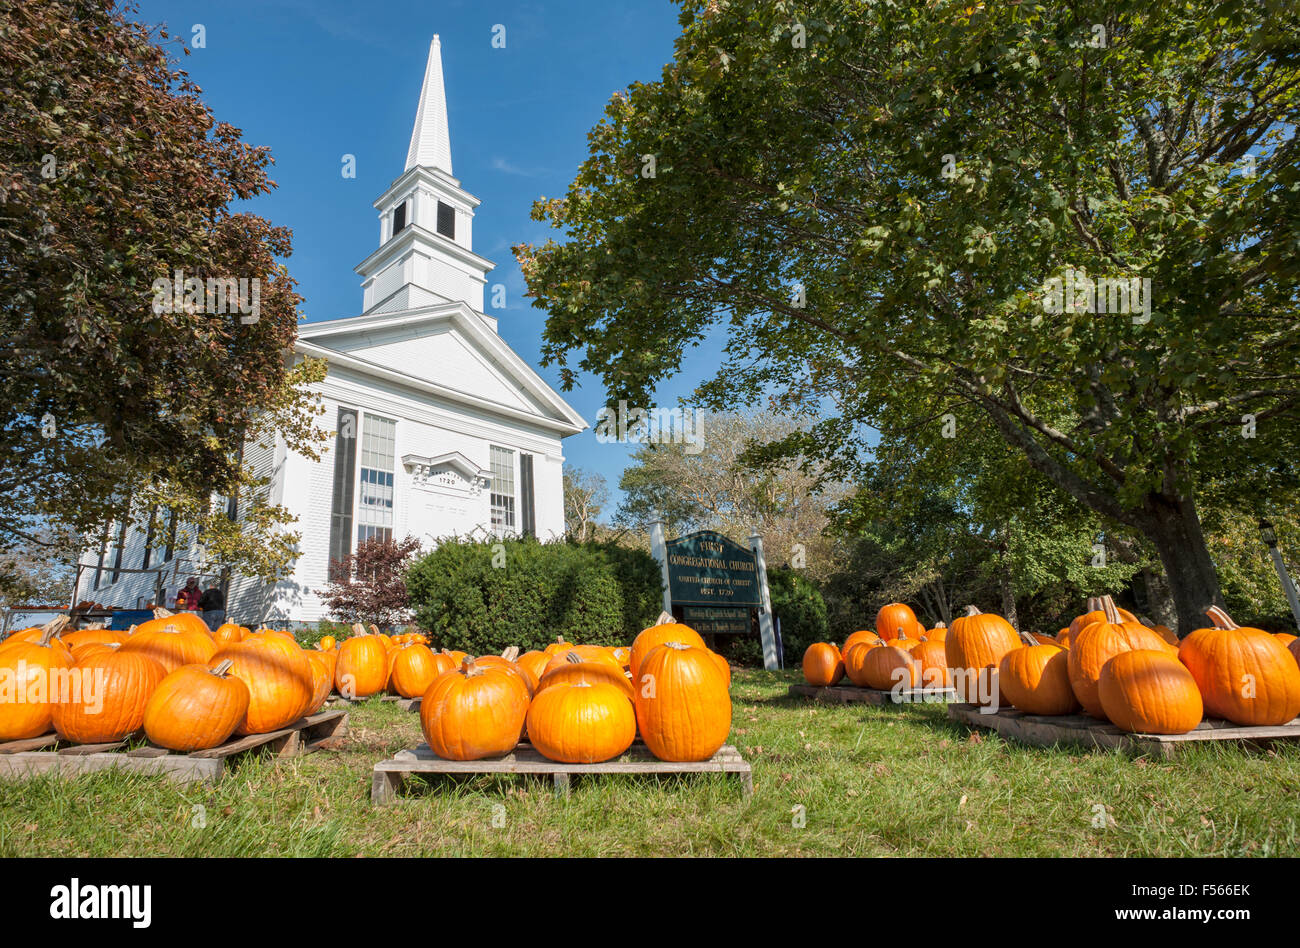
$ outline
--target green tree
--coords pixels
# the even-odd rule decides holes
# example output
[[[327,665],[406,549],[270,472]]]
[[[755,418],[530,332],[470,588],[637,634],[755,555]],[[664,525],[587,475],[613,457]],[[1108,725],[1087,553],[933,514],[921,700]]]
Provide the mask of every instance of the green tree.
[[[108,521],[144,518],[158,501],[181,509],[210,548],[258,570],[269,547],[277,560],[292,536],[276,533],[284,512],[266,504],[241,458],[244,442],[274,431],[294,450],[314,455],[316,413],[306,383],[321,377],[321,366],[285,360],[295,338],[300,298],[281,260],[291,253],[290,232],[253,214],[233,212],[231,204],[269,191],[269,149],[243,143],[239,130],[214,118],[194,85],[155,41],[150,27],[130,21],[110,0],[0,0],[0,421],[0,546],[41,542],[41,529],[97,535]],[[242,534],[225,529],[212,494],[243,495]],[[156,284],[180,275],[181,304]]]
[[[613,397],[636,403],[718,324],[729,334],[719,374],[701,390],[715,405],[744,404],[776,390],[779,407],[833,401],[840,412],[792,447],[823,454],[857,443],[900,402],[960,402],[979,412],[1036,471],[1097,515],[1140,536],[1158,552],[1182,627],[1196,627],[1202,607],[1222,596],[1197,509],[1197,485],[1210,478],[1264,499],[1296,486],[1300,337],[1294,330],[1300,211],[1300,14],[1291,4],[1269,2],[930,4],[685,0],[675,56],[660,79],[615,95],[590,137],[590,153],[564,199],[539,201],[533,213],[566,232],[564,241],[516,249],[535,304],[548,310],[545,353],[571,382],[579,368],[598,374]],[[1075,270],[1114,280],[1102,302],[1053,293]]]

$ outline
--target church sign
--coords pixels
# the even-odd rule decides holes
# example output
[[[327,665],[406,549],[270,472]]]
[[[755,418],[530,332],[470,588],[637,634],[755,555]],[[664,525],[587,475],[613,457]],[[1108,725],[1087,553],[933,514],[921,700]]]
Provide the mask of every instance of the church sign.
[[[673,606],[709,606],[728,607],[727,613],[745,612],[744,627],[735,631],[749,631],[748,609],[762,607],[762,595],[754,552],[714,531],[701,531],[666,543],[666,554],[669,589]],[[735,623],[739,625],[738,616],[729,616]]]
[[[743,607],[682,606],[682,621],[700,634],[747,634],[753,631],[751,608]]]

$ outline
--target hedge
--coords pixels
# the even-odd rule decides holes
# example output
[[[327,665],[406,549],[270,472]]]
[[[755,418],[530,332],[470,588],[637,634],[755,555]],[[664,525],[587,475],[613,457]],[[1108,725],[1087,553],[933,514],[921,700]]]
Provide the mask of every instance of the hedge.
[[[448,541],[413,562],[407,576],[408,594],[417,625],[429,634],[434,648],[454,648],[478,655],[496,653],[513,644],[524,650],[542,648],[560,635],[572,642],[611,645],[628,645],[639,631],[653,622],[662,607],[661,570],[648,553],[603,542],[576,543],[567,541],[543,543],[527,538],[498,541]]]
[[[770,569],[768,573],[769,592],[774,615],[780,620],[784,664],[786,668],[799,667],[804,652],[811,643],[828,640],[829,630],[827,607],[818,587],[795,570],[785,569]],[[718,636],[719,649],[732,663],[762,667],[762,642],[757,635],[747,636]]]

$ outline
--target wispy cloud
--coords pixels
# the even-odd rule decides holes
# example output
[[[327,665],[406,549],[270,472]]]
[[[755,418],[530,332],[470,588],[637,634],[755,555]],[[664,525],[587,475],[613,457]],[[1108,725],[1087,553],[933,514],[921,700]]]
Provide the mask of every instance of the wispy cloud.
[[[491,167],[495,170],[510,175],[526,177],[537,177],[542,176],[548,173],[545,169],[534,169],[522,168],[501,157],[494,157],[491,162]]]

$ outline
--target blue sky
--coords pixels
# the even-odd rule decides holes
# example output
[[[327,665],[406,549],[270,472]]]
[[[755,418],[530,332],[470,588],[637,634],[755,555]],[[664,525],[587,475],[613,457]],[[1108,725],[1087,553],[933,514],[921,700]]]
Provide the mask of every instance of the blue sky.
[[[614,90],[659,77],[679,32],[676,5],[661,0],[531,3],[288,0],[189,2],[143,0],[134,18],[177,34],[172,48],[217,118],[242,129],[247,142],[271,146],[277,190],[243,206],[293,231],[294,254],[287,262],[305,300],[302,310],[308,321],[357,315],[361,304],[360,280],[352,268],[377,247],[379,225],[371,203],[403,169],[431,37],[441,36],[454,172],[467,190],[482,200],[474,221],[474,250],[497,264],[488,281],[506,283],[508,308],[493,311],[505,340],[558,389],[558,373],[537,366],[545,313],[531,306],[509,247],[546,239],[548,228],[529,219],[529,206],[538,196],[561,196],[586,154],[586,137]],[[605,475],[613,494],[630,449],[624,445],[598,443],[590,430],[565,440],[566,462]],[[717,367],[716,354],[701,349],[657,394],[660,404],[671,404]],[[604,394],[594,378],[564,396],[592,425]],[[178,42],[192,43],[196,23],[204,26],[206,47],[182,56]],[[357,178],[345,180],[339,172],[343,154],[356,155]],[[505,26],[505,49],[492,48],[493,27]]]

